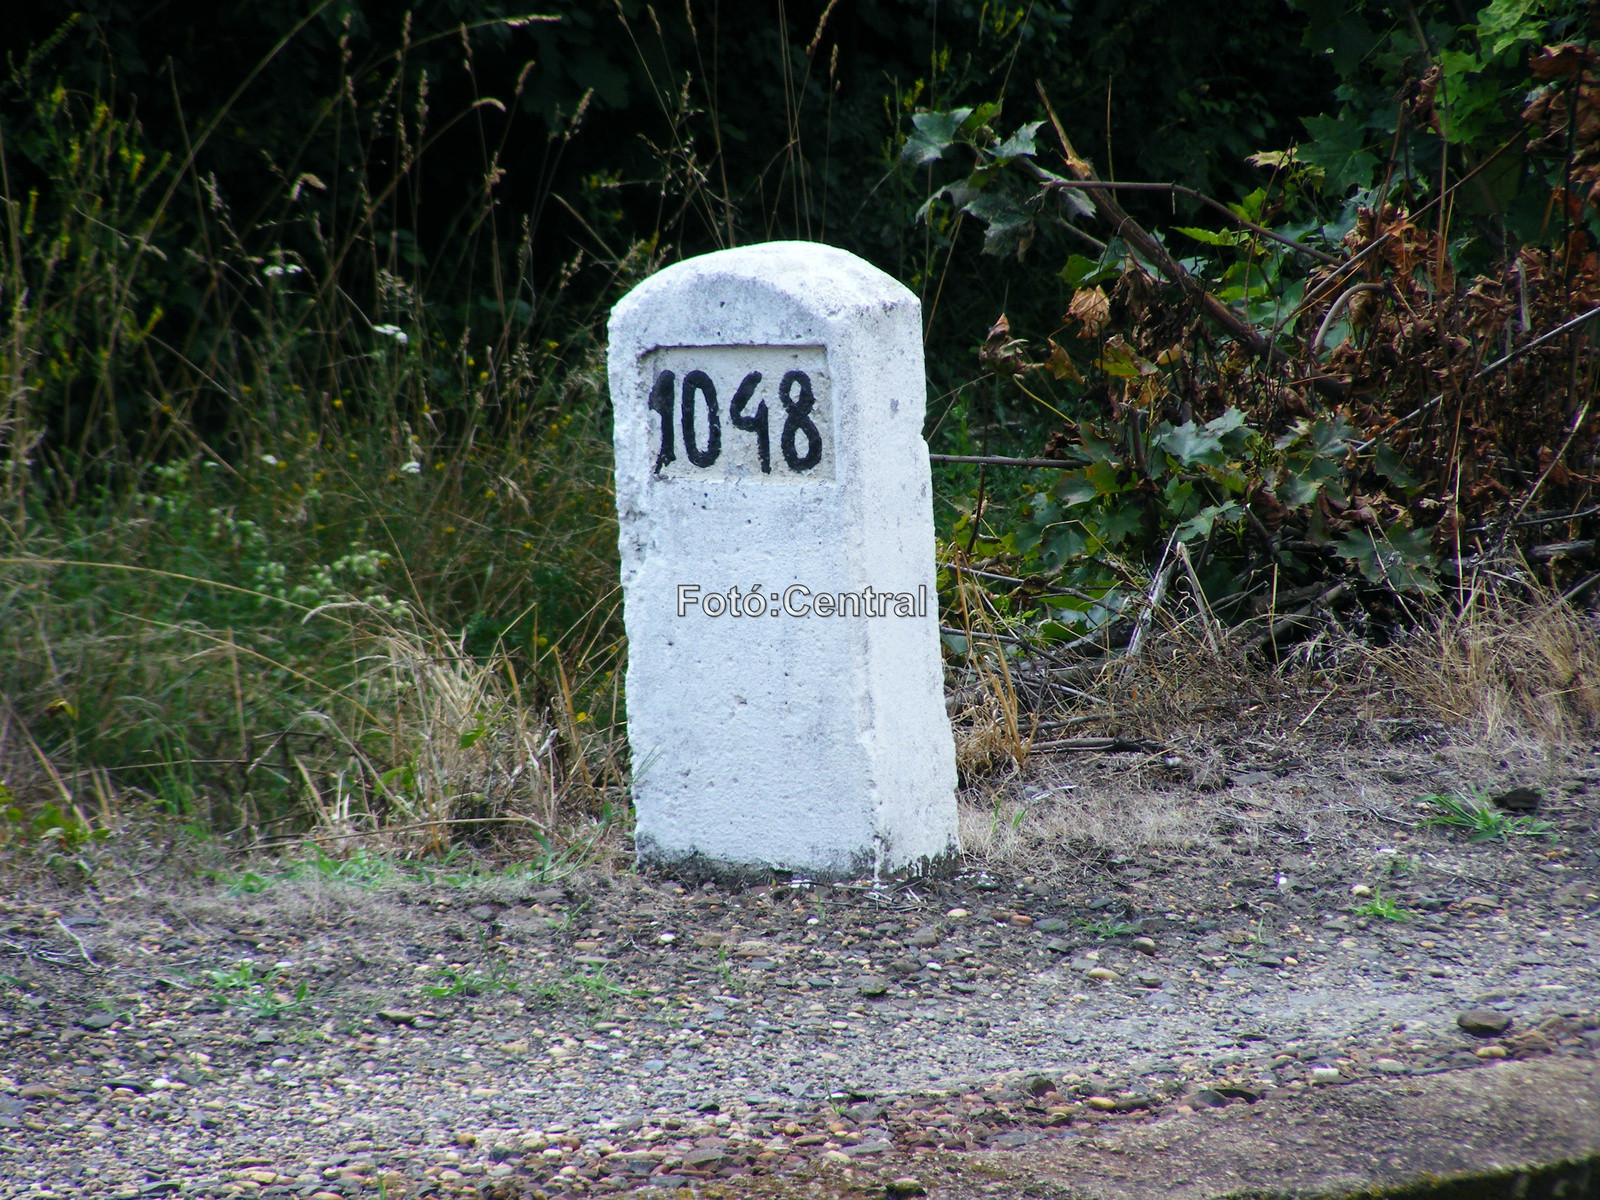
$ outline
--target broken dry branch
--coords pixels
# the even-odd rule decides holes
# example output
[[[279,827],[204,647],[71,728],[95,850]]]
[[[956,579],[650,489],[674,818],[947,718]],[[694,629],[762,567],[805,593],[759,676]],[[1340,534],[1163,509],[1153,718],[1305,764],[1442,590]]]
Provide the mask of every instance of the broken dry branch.
[[[1536,561],[1549,561],[1558,557],[1585,556],[1594,554],[1596,543],[1594,539],[1581,540],[1547,544],[1531,547],[1527,552],[1527,557]]]
[[[929,461],[935,463],[963,464],[1025,468],[1070,470],[1082,464],[1057,459],[1035,458],[1016,458],[996,456],[982,456],[929,454]]]
[[[1116,737],[1061,739],[1034,743],[1030,749],[1035,752],[1044,751],[1095,751],[1155,753],[1167,749],[1162,744],[1146,740]]]
[[[1177,560],[1171,556],[1176,539],[1175,535],[1169,540],[1147,594],[1145,603],[1138,616],[1125,655],[1129,659],[1136,658],[1143,646],[1156,613],[1164,601],[1172,574],[1177,565]]]
[[[1196,279],[1179,265],[1162,243],[1145,230],[1124,211],[1107,189],[1095,188],[1086,193],[1102,220],[1171,282],[1180,288],[1209,317],[1224,328],[1235,341],[1254,355],[1263,356],[1273,366],[1289,364],[1290,357],[1274,340],[1259,333],[1242,317],[1204,289]],[[1059,142],[1068,170],[1081,182],[1097,181],[1097,177],[1088,162],[1076,153],[1041,84],[1036,86]],[[1348,396],[1350,386],[1348,380],[1325,374],[1314,374],[1306,379],[1318,392],[1340,402]]]
[[[1348,585],[1341,582],[1326,590],[1300,608],[1274,621],[1267,630],[1249,641],[1245,648],[1247,654],[1256,653],[1270,644],[1274,645],[1280,636],[1309,621],[1315,609],[1329,605],[1341,598],[1348,592]]]

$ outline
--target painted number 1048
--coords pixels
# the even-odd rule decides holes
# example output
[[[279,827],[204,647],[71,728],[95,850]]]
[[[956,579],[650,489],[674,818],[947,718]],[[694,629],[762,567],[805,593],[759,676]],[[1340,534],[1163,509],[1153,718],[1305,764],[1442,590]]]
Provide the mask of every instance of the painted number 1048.
[[[760,472],[771,475],[774,433],[783,464],[794,474],[804,474],[816,467],[823,457],[823,438],[813,416],[816,398],[811,377],[805,370],[786,370],[777,386],[775,397],[782,413],[769,407],[768,398],[758,395],[764,375],[755,369],[747,372],[727,402],[726,414],[734,436],[753,437]],[[711,377],[704,370],[687,370],[679,381],[674,370],[660,370],[649,393],[648,409],[660,416],[660,430],[654,472],[659,475],[666,466],[677,461],[680,435],[682,453],[694,468],[710,469],[724,453],[723,406]]]

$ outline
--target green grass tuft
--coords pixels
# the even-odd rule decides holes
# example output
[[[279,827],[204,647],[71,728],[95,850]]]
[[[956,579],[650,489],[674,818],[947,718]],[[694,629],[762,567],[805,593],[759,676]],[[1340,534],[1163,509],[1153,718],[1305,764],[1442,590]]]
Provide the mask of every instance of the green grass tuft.
[[[1410,915],[1392,899],[1383,895],[1381,888],[1375,888],[1373,896],[1353,910],[1357,916],[1378,918],[1392,922],[1402,923],[1410,921]]]
[[[1434,810],[1422,818],[1422,824],[1467,832],[1470,842],[1479,843],[1516,837],[1547,836],[1552,828],[1548,822],[1528,817],[1519,817],[1496,808],[1485,792],[1475,791],[1468,795],[1433,794],[1420,797],[1417,802]]]

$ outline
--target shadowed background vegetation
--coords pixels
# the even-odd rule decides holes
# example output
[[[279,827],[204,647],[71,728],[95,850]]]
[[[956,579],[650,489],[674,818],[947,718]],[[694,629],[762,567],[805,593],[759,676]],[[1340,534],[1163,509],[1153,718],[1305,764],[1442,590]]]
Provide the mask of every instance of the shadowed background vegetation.
[[[1212,599],[1247,594],[1287,548],[1248,546],[1263,476],[1180,495],[1170,487],[1245,444],[1233,429],[1171,441],[1278,385],[1239,367],[1205,403],[1108,433],[1089,427],[1162,350],[1131,330],[1166,319],[1130,293],[1153,268],[1137,246],[1031,194],[1046,167],[1046,101],[1105,179],[1161,180],[1190,190],[1123,194],[1126,210],[1149,228],[1194,228],[1183,262],[1215,292],[1242,285],[1247,320],[1273,322],[1259,302],[1309,278],[1304,261],[1238,238],[1238,221],[1201,204],[1204,193],[1331,255],[1367,205],[1419,203],[1455,186],[1518,121],[1530,47],[1584,34],[1587,9],[1512,2],[1497,25],[1450,8],[1244,0],[1227,18],[1190,4],[891,2],[649,5],[562,0],[530,10],[479,0],[392,6],[277,0],[260,4],[35,4],[7,23],[0,97],[0,333],[0,778],[17,841],[47,839],[82,865],[89,837],[142,805],[209,839],[381,832],[396,847],[432,851],[509,826],[544,847],[605,830],[627,805],[602,321],[617,296],[666,261],[774,237],[824,240],[864,255],[920,294],[928,329],[931,446],[943,452],[1038,455],[1048,440],[1168,439],[1173,479],[1128,474],[1089,492],[942,465],[938,523],[954,554],[997,577],[1069,580],[1079,598],[1053,609],[1027,589],[946,598],[964,620],[1053,646],[1123,624],[1182,527],[1205,542],[1199,569]],[[1439,238],[1432,271],[1504,268],[1523,244],[1559,235],[1569,249],[1561,313],[1573,309],[1570,246],[1593,219],[1584,201],[1550,234],[1550,174],[1587,169],[1582,133],[1543,158],[1518,148],[1516,177],[1497,175],[1475,240]],[[1472,97],[1470,137],[1431,125],[1416,96],[1438,60]],[[1297,472],[1353,470],[1353,431],[1328,440],[1309,427],[1285,448]],[[1359,566],[1374,590],[1401,595],[1429,576],[1417,549],[1389,579],[1377,541]],[[1050,368],[1026,360],[1071,312],[1081,341]],[[1286,427],[1257,405],[1247,432],[1270,440]],[[1554,81],[1579,98],[1591,81],[1587,60]],[[1080,307],[1111,287],[1105,319]],[[1350,320],[1325,341],[1357,345]],[[1127,328],[1128,360],[1105,340]]]

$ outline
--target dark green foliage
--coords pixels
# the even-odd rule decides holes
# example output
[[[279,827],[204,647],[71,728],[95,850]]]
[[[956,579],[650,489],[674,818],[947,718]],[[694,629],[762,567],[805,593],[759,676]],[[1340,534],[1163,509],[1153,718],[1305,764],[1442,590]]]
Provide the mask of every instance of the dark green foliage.
[[[1098,256],[1070,248],[1108,229],[1079,187],[1081,166],[1046,125],[1006,119],[999,101],[917,113],[901,154],[904,171],[931,177],[919,219],[937,231],[970,217],[983,226],[998,278],[1025,279],[1003,260],[1027,254],[1057,263],[1073,299],[1031,329],[1050,349],[1030,362],[1029,326],[1009,312],[981,353],[997,413],[1007,402],[1061,418],[1049,451],[1072,469],[989,498],[983,518],[968,504],[955,524],[957,544],[1030,582],[995,601],[998,612],[1056,642],[1111,623],[1129,604],[1127,586],[1187,542],[1211,603],[1285,579],[1295,586],[1340,577],[1373,595],[1436,592],[1439,551],[1460,548],[1458,503],[1471,504],[1473,523],[1493,519],[1511,487],[1544,483],[1550,458],[1570,451],[1571,471],[1586,471],[1595,453],[1578,347],[1556,412],[1548,378],[1497,379],[1471,400],[1477,447],[1472,450],[1430,413],[1532,328],[1545,328],[1593,302],[1600,221],[1586,198],[1600,181],[1594,123],[1569,130],[1564,107],[1598,99],[1582,45],[1538,47],[1574,33],[1579,9],[1565,0],[1503,0],[1460,27],[1438,19],[1443,8],[1307,1],[1306,48],[1326,59],[1341,79],[1331,111],[1305,118],[1306,142],[1291,133],[1249,155],[1264,184],[1152,239],[1112,237]],[[1390,248],[1360,272],[1337,276],[1333,267],[1382,232]],[[1573,511],[1587,504],[1587,484],[1573,491]],[[1541,239],[1555,248],[1516,254]]]
[[[49,0],[25,7],[1,34],[17,70],[0,94],[15,196],[37,188],[44,208],[58,203],[68,139],[38,98],[53,80],[139,120],[149,156],[180,164],[168,203],[149,196],[136,216],[148,226],[159,263],[144,264],[130,306],[134,325],[155,339],[116,348],[135,392],[142,358],[179,358],[202,369],[253,332],[248,315],[218,301],[212,279],[185,254],[219,200],[255,255],[283,252],[360,293],[378,270],[394,271],[425,292],[448,337],[548,316],[554,280],[591,296],[609,287],[612,265],[643,239],[685,254],[770,237],[820,238],[859,252],[908,282],[951,322],[932,348],[940,380],[958,379],[968,347],[1012,291],[1011,310],[1047,312],[1062,298],[1046,262],[1020,270],[1015,290],[973,265],[978,235],[911,228],[919,187],[890,169],[915,108],[1014,95],[1015,117],[1033,113],[1035,79],[1074,120],[1088,151],[1140,176],[1174,179],[1227,194],[1249,184],[1242,154],[1294,135],[1295,114],[1322,108],[1321,81],[1308,88],[1299,21],[1274,0],[1249,0],[1224,23],[1190,3],[997,6],[846,0],[821,20],[825,4],[647,6],[559,0],[536,10],[559,21],[511,21],[523,8],[496,0],[421,3],[408,10],[337,0],[164,4],[157,12],[105,0],[81,8]],[[104,404],[115,406],[120,437],[140,440],[147,419],[138,402],[77,376],[51,413],[58,443],[73,446]],[[214,432],[224,425],[227,399],[194,378],[195,419]],[[525,242],[527,289],[507,294],[517,243]],[[344,232],[360,228],[365,244],[349,253]]]

